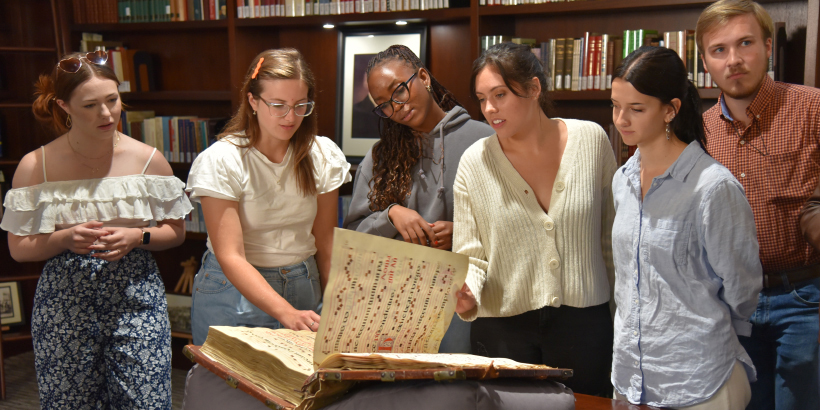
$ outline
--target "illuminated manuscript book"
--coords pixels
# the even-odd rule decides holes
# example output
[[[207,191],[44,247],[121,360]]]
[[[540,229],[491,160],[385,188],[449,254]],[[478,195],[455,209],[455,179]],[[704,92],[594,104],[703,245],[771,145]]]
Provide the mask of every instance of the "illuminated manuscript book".
[[[544,371],[548,366],[524,364],[505,359],[495,359],[472,355],[437,354],[441,340],[453,316],[456,302],[455,293],[464,284],[469,262],[466,256],[394,240],[337,228],[335,232],[329,280],[325,290],[319,332],[233,327],[211,327],[201,353],[270,395],[283,399],[302,410],[325,405],[346,391],[351,385],[341,382],[331,383],[316,374],[332,369],[341,370],[384,371],[442,368],[468,370],[480,375],[497,374],[499,370],[515,370]]]

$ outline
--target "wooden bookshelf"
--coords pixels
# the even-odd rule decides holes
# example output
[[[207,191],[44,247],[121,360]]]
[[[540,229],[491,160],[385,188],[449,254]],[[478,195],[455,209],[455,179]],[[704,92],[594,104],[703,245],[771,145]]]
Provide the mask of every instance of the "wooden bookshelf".
[[[228,20],[205,21],[164,22],[119,23],[89,24],[75,24],[71,23],[71,30],[85,32],[120,32],[124,33],[131,32],[152,32],[161,31],[165,32],[174,31],[205,30],[222,30],[228,28]]]
[[[219,101],[230,102],[232,98],[231,92],[227,91],[213,91],[192,90],[188,91],[165,91],[143,92],[129,92],[121,93],[122,100],[127,102],[138,101],[144,101],[148,102],[157,101],[176,101],[180,102],[193,101]]]
[[[572,1],[549,3],[508,6],[479,6],[479,15],[507,15],[548,14],[575,14],[628,11],[635,10],[642,12],[648,12],[660,10],[678,9],[696,7],[704,8],[714,1],[670,0],[588,0],[586,1]],[[792,0],[757,0],[759,4],[787,2]]]
[[[276,17],[258,18],[236,19],[236,27],[251,27],[288,26],[292,27],[305,26],[316,26],[320,27],[326,23],[337,25],[393,23],[398,20],[414,22],[448,22],[460,20],[468,21],[470,17],[470,7],[461,8],[454,8],[430,10],[423,10],[353,14],[329,15],[316,15],[300,17]]]

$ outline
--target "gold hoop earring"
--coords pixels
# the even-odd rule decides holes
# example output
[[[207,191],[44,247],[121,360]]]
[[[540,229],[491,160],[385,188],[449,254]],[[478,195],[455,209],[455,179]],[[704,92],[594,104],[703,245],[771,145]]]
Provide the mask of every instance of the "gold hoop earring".
[[[66,123],[65,124],[67,128],[71,128],[72,124],[72,121],[70,115],[71,114],[67,115]]]
[[[671,135],[670,128],[670,124],[668,121],[666,124],[666,139],[669,140],[670,140]]]
[[[428,92],[432,93],[433,91],[431,86],[430,85],[426,85],[425,88],[426,88]]]

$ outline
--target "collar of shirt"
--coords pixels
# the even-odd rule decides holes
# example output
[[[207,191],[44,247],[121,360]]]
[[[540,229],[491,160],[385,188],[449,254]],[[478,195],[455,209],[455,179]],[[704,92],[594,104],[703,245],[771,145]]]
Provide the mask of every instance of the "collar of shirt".
[[[761,85],[755,97],[750,105],[746,109],[747,118],[760,119],[765,110],[769,107],[774,96],[775,88],[775,82],[767,75],[765,75]],[[721,110],[721,117],[726,121],[735,122],[726,104],[724,93],[721,93],[718,104]]]
[[[706,154],[698,141],[692,141],[689,144],[675,161],[665,172],[654,178],[660,180],[670,177],[684,183],[685,180],[696,164],[701,155]],[[640,166],[641,156],[639,148],[633,156],[621,170],[634,187],[640,187]]]

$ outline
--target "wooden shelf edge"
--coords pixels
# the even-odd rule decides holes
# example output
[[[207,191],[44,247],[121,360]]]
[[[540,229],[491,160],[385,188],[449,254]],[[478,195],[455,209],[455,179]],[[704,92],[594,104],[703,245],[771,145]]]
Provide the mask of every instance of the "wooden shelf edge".
[[[0,159],[0,166],[15,166],[19,165],[20,160],[4,159]]]
[[[32,335],[30,329],[23,329],[25,330],[16,331],[2,332],[2,342],[9,342],[23,340],[28,340],[32,339]]]
[[[40,276],[40,274],[30,274],[28,275],[5,276],[0,276],[0,282],[18,281],[33,280],[39,280]]]
[[[32,103],[0,103],[0,108],[30,108],[32,107]]]
[[[56,48],[32,47],[0,47],[0,53],[56,53]]]
[[[713,1],[691,0],[590,0],[586,1],[570,1],[551,3],[534,4],[507,6],[479,6],[479,16],[520,15],[570,13],[598,13],[639,9],[643,11],[674,7],[680,8],[691,7],[705,7]],[[786,2],[791,0],[759,0],[759,3],[773,3]]]
[[[151,92],[125,92],[120,94],[123,99],[129,101],[218,101],[231,102],[231,91],[153,91]]]
[[[176,30],[203,29],[226,29],[228,26],[228,22],[225,18],[221,20],[195,21],[171,22],[155,22],[133,23],[114,23],[92,24],[75,24],[71,26],[71,31],[98,32],[139,31]]]
[[[450,8],[427,10],[420,10],[389,12],[357,13],[334,15],[315,15],[299,17],[273,17],[236,19],[236,27],[262,27],[293,26],[320,26],[328,23],[336,25],[354,25],[361,23],[392,22],[396,20],[420,20],[434,22],[440,21],[469,20],[470,16],[470,7]]]
[[[574,91],[559,90],[557,91],[551,91],[549,94],[550,99],[554,101],[607,101],[610,100],[611,90],[596,90]],[[719,88],[699,88],[698,91],[701,99],[717,99],[721,92]]]

